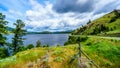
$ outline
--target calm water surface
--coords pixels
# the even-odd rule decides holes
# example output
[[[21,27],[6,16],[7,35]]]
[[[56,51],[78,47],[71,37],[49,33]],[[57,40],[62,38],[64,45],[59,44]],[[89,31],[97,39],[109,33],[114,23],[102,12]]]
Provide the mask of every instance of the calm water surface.
[[[36,45],[36,41],[39,40],[40,40],[42,45],[47,45],[47,44],[52,46],[60,44],[58,45],[64,45],[64,44],[68,39],[68,34],[28,34],[25,36],[23,37],[27,39],[25,40],[24,41],[24,45],[32,44]],[[9,36],[8,42],[9,41],[10,43],[13,36],[14,35]]]

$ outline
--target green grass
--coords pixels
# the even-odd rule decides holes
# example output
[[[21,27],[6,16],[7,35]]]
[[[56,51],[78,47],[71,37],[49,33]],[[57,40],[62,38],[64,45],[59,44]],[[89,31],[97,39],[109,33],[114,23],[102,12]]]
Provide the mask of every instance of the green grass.
[[[70,45],[55,47],[57,46],[53,47],[48,47],[50,48],[46,47],[44,48],[38,47],[40,48],[35,48],[28,50],[20,52],[13,56],[9,57],[5,59],[0,60],[0,67],[3,68],[23,68],[21,67],[28,68],[26,67],[29,62],[33,62],[33,68],[35,68],[35,66],[39,64],[36,63],[37,59],[40,59],[40,64],[44,64],[42,63],[47,59],[42,59],[42,57],[46,55],[49,49],[49,59],[47,60],[47,64],[52,68],[63,68],[61,67],[69,68],[71,66],[74,68],[76,68],[78,60],[77,59],[71,64],[69,64],[69,62],[72,56],[78,52],[77,48],[78,46],[78,44],[68,44]],[[120,55],[120,42],[119,40],[107,39],[94,37],[90,37],[85,41],[81,42],[82,47],[83,51],[85,51],[88,55],[93,61],[101,67],[99,68],[119,68],[120,66],[120,57],[119,59]],[[84,55],[81,56],[85,57]]]
[[[17,64],[18,64],[22,63],[21,64],[27,63],[27,62],[36,60],[36,59],[41,57],[41,56],[45,55],[46,51],[44,48],[40,48],[38,49],[34,49],[28,50],[21,52],[20,52],[13,56],[8,58],[6,58],[2,60],[0,60],[0,68],[9,67],[10,65],[10,68],[13,64],[13,66]]]
[[[119,62],[120,64],[120,57],[119,59],[120,55],[120,49],[119,51],[120,47],[120,41],[111,40],[107,39],[101,39],[93,38],[95,39],[91,38],[93,39],[89,38],[84,44],[83,42],[84,46],[82,46],[86,49],[84,49],[87,54],[98,63],[100,67],[115,68],[119,68],[120,66]],[[93,42],[90,42],[91,41]]]

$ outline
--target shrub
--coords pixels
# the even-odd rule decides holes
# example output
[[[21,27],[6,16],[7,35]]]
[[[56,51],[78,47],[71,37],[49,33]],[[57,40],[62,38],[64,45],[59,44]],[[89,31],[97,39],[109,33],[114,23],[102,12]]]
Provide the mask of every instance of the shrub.
[[[57,47],[61,46],[59,45],[58,43]]]
[[[92,45],[92,42],[89,42],[85,44],[88,46]]]
[[[84,42],[89,38],[86,36],[81,36],[80,38],[80,42]]]
[[[59,55],[65,52],[61,50],[55,50],[53,53],[53,55]]]
[[[112,17],[110,21],[108,22],[111,23],[113,22],[116,21],[117,18],[116,17]]]
[[[61,57],[57,57],[53,60],[56,62],[61,62],[65,59]]]
[[[0,59],[4,58],[9,56],[8,51],[5,47],[1,47],[0,50]]]
[[[36,43],[36,47],[41,47],[41,43],[39,39]]]
[[[23,46],[19,49],[19,51],[23,51],[27,50],[27,47]]]
[[[29,49],[34,48],[34,45],[32,44],[30,44],[26,47]]]
[[[78,37],[74,36],[69,36],[68,41],[63,44],[65,45],[70,44],[74,44],[80,42],[84,42],[89,38],[86,36],[82,36]]]
[[[48,45],[43,45],[43,47],[49,47],[51,45],[46,44]]]
[[[50,47],[51,46],[47,44],[46,47]]]

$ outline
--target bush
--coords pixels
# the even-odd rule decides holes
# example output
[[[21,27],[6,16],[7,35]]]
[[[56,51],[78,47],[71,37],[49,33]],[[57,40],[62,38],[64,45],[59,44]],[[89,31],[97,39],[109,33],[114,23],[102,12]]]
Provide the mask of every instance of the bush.
[[[58,43],[57,47],[61,46],[59,45]]]
[[[64,45],[71,44],[75,44],[77,39],[75,36],[69,36],[67,43],[66,41]]]
[[[34,45],[32,44],[30,44],[26,47],[29,49],[34,48]]]
[[[86,36],[82,36],[78,39],[80,39],[80,42],[84,42],[89,38]]]
[[[41,43],[39,39],[36,43],[36,47],[41,47]]]
[[[43,45],[43,47],[50,47],[50,45],[46,44],[48,45]]]
[[[47,44],[46,47],[50,47],[51,46]]]
[[[64,43],[64,45],[71,44],[75,44],[79,42],[84,42],[89,38],[86,36],[82,36],[78,37],[74,36],[69,36],[68,41]]]
[[[0,50],[0,59],[4,58],[9,56],[8,50],[4,47],[1,47]]]
[[[56,62],[61,62],[65,59],[61,57],[57,57],[53,60]]]
[[[92,42],[89,42],[85,44],[88,46],[92,45]]]
[[[23,51],[27,50],[27,47],[23,46],[19,49],[19,51]]]
[[[117,18],[116,17],[112,17],[110,21],[108,22],[111,23],[113,22],[116,21]]]

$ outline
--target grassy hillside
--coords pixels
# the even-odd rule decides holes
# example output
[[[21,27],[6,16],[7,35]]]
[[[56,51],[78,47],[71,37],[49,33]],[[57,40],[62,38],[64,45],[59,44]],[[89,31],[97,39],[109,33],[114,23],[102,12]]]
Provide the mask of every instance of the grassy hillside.
[[[9,57],[5,59],[0,60],[0,68],[29,68],[33,67],[31,68],[36,68],[40,67],[41,68],[45,67],[50,68],[68,68],[72,67],[73,68],[77,68],[77,65],[78,59],[77,59],[70,63],[71,60],[78,51],[77,49],[78,45],[79,44],[69,44],[71,45],[61,46],[47,47],[41,48],[43,47],[35,48],[28,50],[20,52],[13,56]],[[119,68],[120,66],[120,57],[119,59],[120,55],[120,40],[107,39],[94,37],[90,37],[88,38],[83,42],[81,42],[82,46],[82,50],[86,52],[87,53],[89,57],[91,57],[94,62],[95,60],[95,63],[99,65],[100,68]],[[84,63],[88,63],[86,64],[88,67],[89,63],[88,61],[82,54],[82,58],[85,58],[85,61],[84,59],[82,60]]]
[[[120,10],[115,10],[105,15],[104,16],[93,21],[88,22],[88,24],[82,27],[78,28],[78,29],[73,31],[72,34],[77,35],[81,34],[84,35],[106,35],[107,36],[108,35],[117,36],[115,35],[120,36]]]

